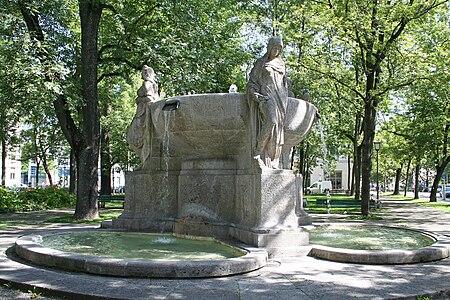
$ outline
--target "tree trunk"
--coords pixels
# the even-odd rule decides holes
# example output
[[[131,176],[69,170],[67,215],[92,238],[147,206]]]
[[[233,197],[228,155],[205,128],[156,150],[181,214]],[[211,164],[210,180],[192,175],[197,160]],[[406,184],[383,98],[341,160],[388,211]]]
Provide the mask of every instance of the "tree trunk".
[[[102,11],[102,7],[99,1],[92,0],[83,1],[79,0],[79,5],[82,37],[81,42],[81,63],[82,95],[85,104],[82,109],[83,122],[82,127],[83,141],[75,151],[76,161],[78,170],[77,175],[77,200],[74,217],[76,219],[93,219],[98,217],[97,199],[98,193],[98,172],[99,150],[100,128],[100,121],[98,105],[98,88],[97,84],[98,68],[98,30]]]
[[[351,196],[355,195],[355,181],[356,167],[356,163],[354,162],[352,167],[351,174],[352,174],[351,179],[350,194]]]
[[[434,180],[433,183],[432,189],[430,195],[430,202],[437,202],[437,189],[439,185],[439,182],[443,175],[446,167],[450,162],[450,155],[448,156],[447,156],[445,160],[443,160],[441,164],[436,166],[436,175]]]
[[[352,186],[352,173],[351,160],[351,156],[350,153],[347,157],[348,162],[347,163],[347,169],[348,173],[347,180],[347,191],[350,191]]]
[[[405,184],[404,191],[404,197],[406,197],[407,192],[408,188],[409,178],[409,174],[411,162],[411,160],[408,160],[408,162],[406,172]]]
[[[105,195],[111,195],[112,190],[111,185],[111,171],[112,167],[111,160],[109,140],[109,136],[108,133],[101,129],[101,154],[100,156],[101,174],[100,194]]]
[[[38,187],[39,183],[39,176],[40,162],[38,158],[36,156],[36,165],[35,180],[35,187]]]
[[[365,105],[364,124],[364,135],[362,143],[361,160],[361,171],[362,175],[361,194],[361,214],[364,216],[368,216],[370,211],[369,207],[370,195],[371,174],[372,168],[372,163],[373,143],[375,131],[376,115],[376,111],[373,105],[373,101],[369,90],[367,98]],[[370,83],[367,84],[370,86]]]
[[[6,142],[4,138],[1,142],[2,146],[2,159],[1,176],[1,186],[4,187],[6,186],[6,158],[7,154],[6,147]]]
[[[76,190],[77,200],[74,217],[76,219],[93,219],[99,217],[96,202],[98,191],[98,167],[100,124],[98,105],[97,77],[98,65],[98,30],[103,7],[99,0],[79,0],[79,10],[81,25],[81,85],[83,104],[81,111],[81,128],[78,128],[77,124],[72,117],[65,96],[61,94],[55,95],[54,106],[56,115],[60,124],[61,128],[73,151],[76,163]],[[25,1],[19,1],[20,9],[32,39],[40,43],[45,42],[45,36],[39,21],[39,16],[35,10],[30,10],[30,5]],[[37,47],[36,56],[43,65],[52,65],[52,59],[46,52]],[[53,70],[46,70],[46,82],[53,82],[61,76],[50,76]]]
[[[355,201],[360,199],[361,175],[361,148],[358,143],[360,136],[361,117],[358,112],[355,117],[354,135],[352,139],[353,147],[353,154],[354,160],[352,176],[353,178],[351,195],[355,195],[354,197]],[[356,72],[356,80],[358,83],[358,72]]]
[[[49,181],[49,186],[52,187],[53,187],[53,181],[51,173],[49,168],[46,162],[43,161],[43,164],[44,170],[46,174]]]
[[[293,170],[294,166],[294,163],[296,151],[296,147],[294,146],[291,150],[290,168],[288,169]]]
[[[303,193],[306,193],[306,183],[308,179],[308,175],[307,168],[308,168],[307,163],[306,157],[307,153],[307,144],[303,142],[302,142],[298,145],[299,161],[299,172],[302,176],[302,181]]]
[[[76,194],[76,178],[77,174],[76,169],[76,161],[73,148],[72,150],[71,148],[70,155],[70,160],[69,165],[70,163],[69,180],[69,193],[74,194]]]
[[[355,167],[354,184],[354,199],[356,200],[360,200],[361,198],[361,150],[361,146],[357,146],[356,149],[356,154],[354,163]]]
[[[415,184],[414,195],[414,199],[419,199],[419,180],[420,164],[417,164],[415,167],[415,180],[414,178]]]
[[[53,187],[53,181],[52,177],[47,161],[46,150],[42,144],[40,143],[39,145],[40,151],[42,158],[42,162],[44,169],[45,172],[49,181],[50,188],[51,187]]]
[[[402,164],[400,167],[396,169],[396,172],[395,181],[393,195],[399,195],[400,183],[401,176]]]
[[[304,144],[303,142],[298,146],[299,160],[299,164],[298,169],[299,167],[299,172],[304,178],[305,176],[305,153]]]

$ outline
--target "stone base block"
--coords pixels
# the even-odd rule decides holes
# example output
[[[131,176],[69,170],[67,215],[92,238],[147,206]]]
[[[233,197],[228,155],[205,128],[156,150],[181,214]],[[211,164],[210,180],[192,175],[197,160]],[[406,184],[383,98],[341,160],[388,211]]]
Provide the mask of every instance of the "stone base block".
[[[298,218],[298,224],[299,226],[310,225],[312,224],[312,220],[311,216],[310,216],[302,209],[299,210],[298,209],[296,214]]]
[[[260,232],[231,227],[229,232],[231,237],[232,237],[247,244],[253,245],[259,248],[265,248],[269,254],[270,257],[277,256],[290,256],[297,255],[301,253],[305,255],[309,252],[304,247],[309,245],[309,233],[301,229],[291,230],[276,230],[265,232]]]
[[[142,231],[149,232],[162,233],[173,232],[174,224],[174,219],[158,220],[143,217],[139,218],[140,217],[134,217],[128,218],[122,214],[119,218],[112,220],[112,229],[118,229],[132,231]]]
[[[313,246],[299,246],[295,247],[281,247],[265,248],[265,249],[268,253],[269,258],[280,257],[293,257],[308,256],[311,251],[312,247]]]
[[[173,232],[178,234],[198,236],[215,237],[219,239],[228,239],[229,237],[228,229],[229,225],[228,223],[213,222],[205,221],[197,219],[189,218],[178,218],[174,223]]]

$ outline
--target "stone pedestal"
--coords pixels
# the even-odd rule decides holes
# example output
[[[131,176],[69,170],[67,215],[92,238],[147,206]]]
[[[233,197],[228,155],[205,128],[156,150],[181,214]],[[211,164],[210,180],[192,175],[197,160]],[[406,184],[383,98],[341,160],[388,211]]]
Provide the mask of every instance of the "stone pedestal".
[[[296,214],[296,210],[299,187],[295,175],[289,170],[274,170],[264,169],[260,174],[242,175],[237,177],[236,214],[236,223],[230,227],[230,235],[235,238],[245,243],[266,248],[270,255],[290,255],[302,250],[301,247],[309,244],[309,234],[297,225],[302,222]]]
[[[288,169],[290,165],[290,150],[303,139],[315,121],[317,109],[310,103],[299,99],[288,98],[284,132],[283,157],[278,169],[261,168],[253,157],[257,133],[256,111],[251,112],[245,94],[219,94],[187,95],[150,103],[146,107],[145,142],[138,153],[143,161],[141,170],[126,174],[126,196],[124,213],[111,223],[113,228],[143,231],[164,232],[213,237],[224,239],[233,238],[253,246],[266,248],[270,255],[296,255],[308,242],[308,234],[299,226],[311,222],[301,206],[301,181]],[[140,139],[140,132],[129,132],[130,138]],[[165,109],[167,105],[173,105],[170,110]]]
[[[126,172],[126,194],[125,198],[124,211],[118,219],[114,219],[112,224],[113,228],[119,228],[136,231],[173,232],[173,222],[177,215],[178,183],[178,172],[160,172],[153,174],[149,174],[144,171]]]
[[[233,161],[224,160],[196,161],[183,162],[181,172],[162,172],[154,174],[148,174],[143,171],[127,172],[127,189],[124,213],[117,219],[113,221],[113,228],[141,231],[164,232],[202,236],[211,236],[223,239],[233,238],[250,245],[266,248],[270,256],[295,255],[302,251],[302,247],[309,244],[309,236],[298,224],[308,224],[307,214],[298,215],[299,210],[304,212],[300,206],[299,179],[289,170],[274,170],[266,169],[259,172],[246,172],[233,169]]]

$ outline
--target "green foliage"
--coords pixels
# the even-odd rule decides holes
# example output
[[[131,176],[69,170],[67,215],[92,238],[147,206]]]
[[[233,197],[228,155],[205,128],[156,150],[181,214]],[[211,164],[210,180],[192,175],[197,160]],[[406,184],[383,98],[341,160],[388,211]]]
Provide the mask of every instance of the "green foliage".
[[[20,211],[22,206],[22,203],[18,197],[18,191],[16,190],[12,190],[0,187],[0,212],[11,212]]]
[[[23,189],[18,190],[16,189],[12,189],[0,188],[0,212],[7,212],[30,211],[42,210],[49,209],[67,207],[74,207],[75,203],[75,196],[69,193],[67,189],[49,188]]]
[[[253,53],[244,52],[241,46],[245,39],[239,35],[241,28],[246,19],[246,11],[240,1],[230,0],[200,1],[196,0],[178,1],[158,1],[150,0],[144,5],[140,2],[116,1],[110,5],[113,9],[103,11],[99,42],[100,48],[99,77],[115,74],[127,78],[146,64],[154,68],[160,88],[167,96],[186,94],[193,91],[197,93],[214,92],[227,92],[229,86],[234,83],[238,85],[239,90],[243,90],[245,85],[245,73],[242,69],[243,63],[249,63],[252,59]]]
[[[118,163],[122,169],[126,169],[130,166],[136,166],[139,164],[133,161],[134,156],[131,156],[128,145],[126,141],[126,131],[133,117],[136,107],[135,101],[136,97],[136,92],[142,83],[141,79],[137,76],[130,78],[131,84],[120,78],[108,78],[99,84],[99,95],[101,111],[102,111],[101,122],[102,131],[108,136],[109,145],[102,145],[102,147],[109,147],[110,161],[110,166]]]
[[[449,106],[448,94],[449,45],[448,6],[435,1],[376,1],[369,3],[358,1],[239,1],[235,0],[137,1],[103,1],[104,7],[99,31],[98,76],[102,129],[109,134],[111,163],[118,162],[123,169],[132,165],[125,139],[126,129],[134,113],[136,92],[142,81],[135,78],[144,63],[153,67],[162,94],[168,96],[190,93],[226,92],[230,84],[235,83],[241,93],[245,90],[246,76],[256,56],[264,51],[266,39],[273,33],[282,35],[286,46],[284,53],[288,76],[292,79],[294,93],[299,97],[307,87],[312,95],[311,101],[319,108],[330,159],[334,156],[352,153],[354,145],[361,143],[362,134],[361,127],[365,101],[379,111],[387,113],[393,110],[399,117],[388,116],[392,121],[386,131],[397,131],[398,135],[377,135],[383,146],[380,156],[380,170],[390,178],[405,158],[414,158],[432,165],[443,162],[449,152]],[[91,121],[80,118],[83,105],[80,76],[80,35],[79,1],[70,0],[30,1],[2,1],[0,7],[1,22],[0,27],[0,103],[0,138],[12,145],[18,142],[14,131],[20,122],[26,122],[33,131],[26,135],[28,143],[21,150],[37,157],[37,152],[51,160],[62,156],[61,132],[55,129],[56,121],[52,103],[57,95],[63,94],[75,123],[79,127]],[[21,3],[38,16],[45,38],[41,41],[27,31],[20,9]],[[320,157],[321,138],[314,131],[304,143],[307,165],[312,167]],[[30,149],[29,144],[40,146],[42,150]],[[409,135],[407,140],[399,135]]]

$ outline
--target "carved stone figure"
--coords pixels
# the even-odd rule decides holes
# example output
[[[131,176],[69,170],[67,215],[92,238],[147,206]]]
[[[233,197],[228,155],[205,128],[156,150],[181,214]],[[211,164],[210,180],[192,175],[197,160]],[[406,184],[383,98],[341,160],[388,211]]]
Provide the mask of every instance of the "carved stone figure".
[[[233,85],[230,85],[229,89],[229,93],[237,93],[238,91],[238,89],[236,85],[235,84],[231,84]]]
[[[128,129],[127,136],[127,141],[132,149],[137,153],[141,160],[142,166],[144,166],[145,162],[149,155],[149,150],[150,138],[148,134],[149,129],[146,127],[151,125],[150,119],[151,117],[149,106],[150,102],[155,102],[159,100],[158,90],[158,86],[155,80],[154,70],[150,67],[144,65],[142,72],[142,78],[144,81],[142,85],[137,92],[138,96],[135,101],[137,106],[135,115]]]
[[[257,105],[258,110],[257,123],[257,135],[254,155],[261,167],[278,168],[280,158],[284,141],[284,123],[288,99],[288,81],[285,75],[285,65],[280,57],[283,47],[282,39],[278,37],[273,37],[268,41],[267,51],[264,55],[256,61],[251,71],[247,87],[247,95],[250,107]]]

